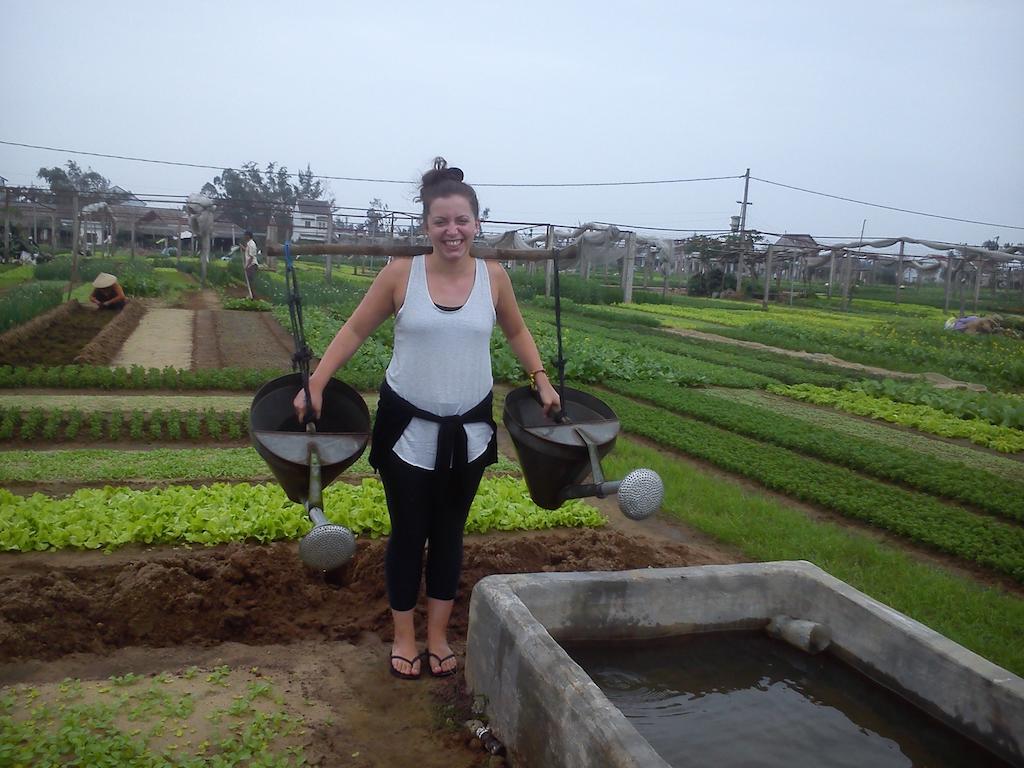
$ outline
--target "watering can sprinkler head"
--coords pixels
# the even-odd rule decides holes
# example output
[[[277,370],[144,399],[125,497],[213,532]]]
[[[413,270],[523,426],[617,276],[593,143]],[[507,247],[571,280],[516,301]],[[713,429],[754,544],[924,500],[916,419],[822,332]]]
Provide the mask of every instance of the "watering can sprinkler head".
[[[629,472],[621,482],[618,489],[618,500],[619,508],[626,517],[635,520],[644,520],[653,515],[660,507],[664,498],[664,484],[660,476],[652,470],[645,468],[640,468]]]
[[[353,532],[346,527],[329,522],[321,509],[314,507],[308,510],[309,516],[314,523],[314,528],[299,541],[299,554],[305,564],[322,571],[331,571],[344,565],[355,555],[356,543]]]

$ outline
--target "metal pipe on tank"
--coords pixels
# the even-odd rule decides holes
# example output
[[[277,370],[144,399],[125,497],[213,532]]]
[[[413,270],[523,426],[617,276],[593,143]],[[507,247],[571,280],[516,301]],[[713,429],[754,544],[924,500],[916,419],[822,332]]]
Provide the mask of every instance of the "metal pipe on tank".
[[[774,638],[782,640],[803,651],[813,655],[825,650],[831,644],[831,633],[827,626],[811,621],[797,619],[784,615],[777,615],[771,619],[766,628],[767,633]]]

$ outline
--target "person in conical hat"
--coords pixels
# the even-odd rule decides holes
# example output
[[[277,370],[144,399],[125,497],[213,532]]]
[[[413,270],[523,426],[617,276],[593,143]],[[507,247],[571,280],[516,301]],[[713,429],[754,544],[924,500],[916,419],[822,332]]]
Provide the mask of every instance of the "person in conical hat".
[[[120,310],[126,305],[127,299],[123,289],[119,283],[116,276],[109,273],[102,272],[93,280],[93,290],[90,296],[90,301],[99,309],[105,309]]]

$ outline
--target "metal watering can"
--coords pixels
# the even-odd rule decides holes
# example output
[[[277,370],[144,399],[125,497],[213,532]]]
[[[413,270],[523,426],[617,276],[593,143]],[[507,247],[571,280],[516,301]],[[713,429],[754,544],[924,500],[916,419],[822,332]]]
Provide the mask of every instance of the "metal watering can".
[[[323,512],[322,490],[361,457],[370,437],[370,418],[366,403],[356,390],[333,378],[324,389],[322,415],[315,422],[307,409],[307,421],[300,423],[293,408],[294,394],[302,388],[309,398],[309,365],[312,355],[304,337],[300,297],[290,250],[287,243],[284,248],[290,317],[296,350],[291,361],[297,372],[270,380],[258,390],[250,408],[250,439],[255,449],[268,465],[290,500],[303,504],[315,527],[300,541],[299,554],[306,564],[326,572],[346,564],[355,553],[355,537],[348,528],[329,522]]]

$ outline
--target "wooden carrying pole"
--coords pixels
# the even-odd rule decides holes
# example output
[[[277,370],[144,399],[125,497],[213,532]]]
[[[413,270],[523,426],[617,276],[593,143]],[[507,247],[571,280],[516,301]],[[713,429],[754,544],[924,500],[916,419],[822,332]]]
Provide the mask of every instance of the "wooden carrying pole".
[[[292,244],[290,248],[292,256],[309,255],[376,256],[409,257],[429,253],[433,250],[432,245],[384,244],[362,244],[297,242]],[[554,258],[557,249],[500,249],[472,246],[471,255],[477,258],[496,260],[543,261]],[[272,256],[283,256],[283,245],[276,243],[266,243],[266,252]],[[575,256],[577,245],[571,245],[557,250],[559,258],[571,258]]]

